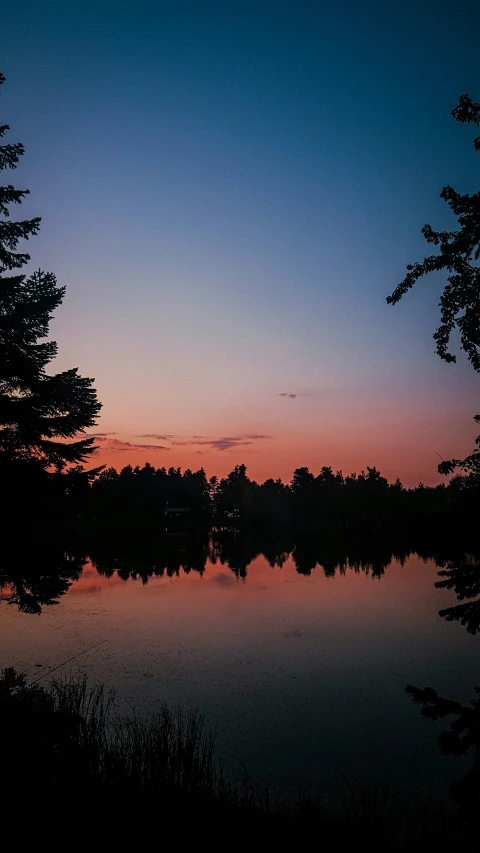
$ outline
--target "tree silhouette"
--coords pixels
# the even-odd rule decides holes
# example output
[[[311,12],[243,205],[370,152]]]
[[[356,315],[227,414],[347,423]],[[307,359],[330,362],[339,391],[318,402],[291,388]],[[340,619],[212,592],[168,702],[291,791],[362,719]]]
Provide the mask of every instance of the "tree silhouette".
[[[475,370],[480,372],[480,269],[477,263],[480,257],[480,191],[472,195],[458,193],[448,185],[443,188],[441,195],[457,218],[460,226],[456,231],[436,231],[428,224],[423,227],[422,232],[427,242],[441,248],[439,253],[425,257],[423,261],[407,266],[407,275],[387,299],[388,304],[394,304],[426,274],[436,271],[449,271],[448,282],[440,299],[441,323],[434,336],[437,346],[437,354],[447,362],[456,362],[456,357],[448,350],[452,331],[457,327],[460,333],[461,345]],[[468,94],[463,94],[452,114],[457,121],[472,123],[480,127],[480,103],[473,102]],[[474,148],[480,152],[480,136],[474,140]]]
[[[388,304],[395,304],[424,276],[431,272],[448,271],[448,280],[440,300],[440,324],[433,337],[436,342],[436,353],[447,362],[456,362],[456,357],[449,348],[452,332],[458,328],[461,345],[474,369],[480,373],[480,267],[478,263],[480,256],[480,192],[462,195],[447,185],[441,191],[441,198],[446,201],[459,223],[459,229],[450,231],[436,231],[427,223],[421,231],[428,243],[439,247],[439,253],[427,256],[423,261],[407,265],[407,274],[387,299]],[[438,466],[439,472],[446,475],[452,473],[458,466],[471,475],[470,485],[480,486],[480,435],[476,441],[477,448],[463,460],[455,459],[444,461]],[[480,103],[472,101],[468,94],[463,94],[452,112],[453,118],[462,123],[470,123],[480,127]],[[474,149],[480,152],[480,135],[474,139]],[[480,423],[480,416],[476,416],[475,420]]]
[[[250,515],[253,508],[254,495],[258,487],[256,483],[248,478],[246,466],[244,464],[235,466],[234,470],[225,478],[220,483],[216,495],[216,499],[219,509],[224,515],[230,519],[237,519]]]
[[[105,469],[92,483],[84,488],[80,479],[73,477],[69,486],[71,506],[75,505],[75,513],[93,522],[125,527],[167,527],[171,529],[201,529],[205,526],[274,529],[283,526],[290,533],[294,530],[333,530],[351,533],[391,533],[411,536],[412,532],[433,531],[468,532],[477,525],[477,500],[473,491],[464,487],[464,477],[454,477],[450,484],[427,487],[422,484],[407,490],[398,479],[391,484],[374,466],[345,477],[341,471],[334,472],[329,466],[323,466],[317,475],[304,468],[296,469],[290,484],[271,478],[260,484],[249,478],[245,465],[237,465],[225,478],[207,477],[204,470],[193,471],[176,468],[157,468],[147,462],[143,467],[126,465],[120,472],[113,468]]]
[[[165,521],[165,513],[172,510],[174,517],[176,508],[185,513],[189,523],[193,521],[198,522],[207,515],[211,505],[210,487],[203,469],[193,472],[188,469],[182,473],[180,469],[171,467],[168,471],[164,468],[156,469],[147,462],[143,467],[126,465],[119,473],[113,468],[105,469],[92,485],[93,510],[96,517],[106,517],[127,523],[133,522],[148,523]]]
[[[76,438],[95,423],[100,407],[91,379],[81,377],[75,368],[52,375],[46,373],[46,367],[58,353],[55,341],[38,341],[46,337],[53,312],[62,302],[66,288],[58,287],[54,274],[37,271],[30,275],[3,276],[5,272],[20,268],[29,261],[30,255],[16,251],[19,241],[38,233],[40,218],[11,222],[9,215],[9,205],[21,203],[28,190],[18,190],[9,185],[0,188],[0,287],[0,464],[3,477],[18,478],[20,469],[29,471],[29,477],[61,472],[84,461],[94,450],[94,437]],[[15,168],[25,149],[20,143],[0,145],[0,169]],[[0,136],[5,135],[10,126],[4,124],[0,129]],[[6,78],[0,74],[0,86]]]

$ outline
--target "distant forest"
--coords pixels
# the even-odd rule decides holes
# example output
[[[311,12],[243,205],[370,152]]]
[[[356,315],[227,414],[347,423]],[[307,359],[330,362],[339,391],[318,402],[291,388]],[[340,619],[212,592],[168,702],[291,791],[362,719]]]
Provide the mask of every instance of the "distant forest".
[[[260,484],[249,478],[245,465],[238,465],[225,478],[207,477],[203,468],[197,471],[159,468],[147,463],[142,467],[125,466],[120,472],[113,468],[104,469],[92,480],[86,476],[51,475],[49,493],[42,492],[42,507],[31,505],[31,515],[49,516],[87,526],[102,524],[128,526],[158,525],[169,528],[206,524],[211,525],[288,524],[302,527],[381,530],[392,529],[410,529],[414,526],[447,524],[475,524],[480,506],[479,491],[471,475],[456,475],[449,483],[431,487],[422,485],[407,490],[398,479],[392,484],[373,466],[360,473],[346,476],[325,466],[316,476],[305,467],[297,468],[289,485],[271,478]],[[25,498],[22,511],[29,511]]]

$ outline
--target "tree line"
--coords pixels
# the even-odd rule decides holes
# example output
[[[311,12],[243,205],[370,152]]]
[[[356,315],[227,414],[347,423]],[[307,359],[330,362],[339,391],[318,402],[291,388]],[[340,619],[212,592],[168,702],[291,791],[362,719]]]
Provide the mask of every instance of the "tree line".
[[[296,528],[314,525],[316,530],[333,526],[349,529],[365,526],[372,531],[399,527],[416,522],[438,522],[440,517],[474,516],[479,506],[477,489],[468,489],[467,477],[455,477],[449,484],[430,487],[421,484],[413,489],[406,489],[398,479],[391,484],[375,467],[346,476],[325,465],[316,476],[306,466],[296,469],[290,483],[286,484],[279,479],[268,479],[262,483],[249,479],[245,465],[237,465],[225,478],[207,477],[203,469],[194,472],[177,468],[156,468],[148,463],[141,467],[126,466],[121,471],[111,468],[101,471],[76,507],[83,520],[104,523],[108,521],[123,525],[159,523],[167,528],[205,521],[216,526],[255,523],[294,524]]]

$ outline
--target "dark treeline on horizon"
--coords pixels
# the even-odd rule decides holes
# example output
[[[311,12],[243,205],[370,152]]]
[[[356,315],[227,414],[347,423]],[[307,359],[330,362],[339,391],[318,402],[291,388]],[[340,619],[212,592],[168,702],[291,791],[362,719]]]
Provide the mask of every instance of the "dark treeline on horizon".
[[[460,516],[465,520],[474,519],[480,505],[478,489],[469,476],[455,476],[449,483],[431,487],[421,484],[413,489],[406,489],[398,479],[392,484],[374,467],[368,467],[366,472],[346,476],[325,465],[316,476],[305,467],[296,469],[290,484],[268,478],[262,485],[248,477],[246,465],[237,465],[225,478],[207,477],[203,469],[194,472],[177,468],[155,468],[148,463],[141,467],[126,466],[120,472],[111,467],[103,471],[81,495],[75,508],[81,516],[99,522],[186,524],[191,520],[218,524],[259,523],[332,526],[344,528],[364,526],[374,530],[445,518],[457,522]]]
[[[465,531],[476,528],[480,503],[480,493],[476,476],[456,475],[446,484],[405,488],[398,479],[391,484],[375,466],[346,476],[325,465],[317,475],[305,467],[296,469],[290,483],[271,478],[262,483],[250,479],[245,465],[238,465],[224,478],[208,477],[203,469],[157,468],[147,462],[143,467],[127,465],[119,471],[113,468],[95,471],[93,477],[84,471],[52,472],[38,480],[36,476],[30,479],[28,465],[11,468],[8,480],[10,499],[5,513],[15,525],[32,522],[93,527],[101,525],[136,528],[154,526],[168,529],[226,525],[285,525],[296,528],[380,531],[401,531],[446,525],[452,530]]]

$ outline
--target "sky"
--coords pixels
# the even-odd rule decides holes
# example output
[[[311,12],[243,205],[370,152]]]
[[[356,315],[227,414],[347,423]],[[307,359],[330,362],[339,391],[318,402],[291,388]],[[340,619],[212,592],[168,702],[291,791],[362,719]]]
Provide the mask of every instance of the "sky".
[[[21,214],[42,217],[41,233],[30,242],[31,268],[51,270],[68,290],[51,326],[60,351],[52,369],[79,368],[80,374],[93,377],[103,408],[95,433],[98,437],[95,464],[191,467],[222,476],[242,462],[257,481],[279,476],[288,481],[296,467],[306,465],[316,473],[323,464],[350,473],[375,464],[389,479],[399,477],[408,485],[439,482],[438,461],[471,452],[477,431],[472,419],[479,409],[479,378],[461,354],[456,365],[444,364],[433,352],[443,278],[427,278],[394,308],[385,302],[409,263],[427,254],[420,228],[427,222],[440,229],[455,225],[439,193],[447,182],[463,193],[477,190],[480,160],[473,150],[473,128],[456,123],[450,114],[463,91],[480,98],[477,38],[480,10],[477,2],[418,2],[248,0],[31,2],[24,0],[2,10],[2,121],[11,125],[10,141],[23,141],[27,153],[8,180],[31,191]]]

